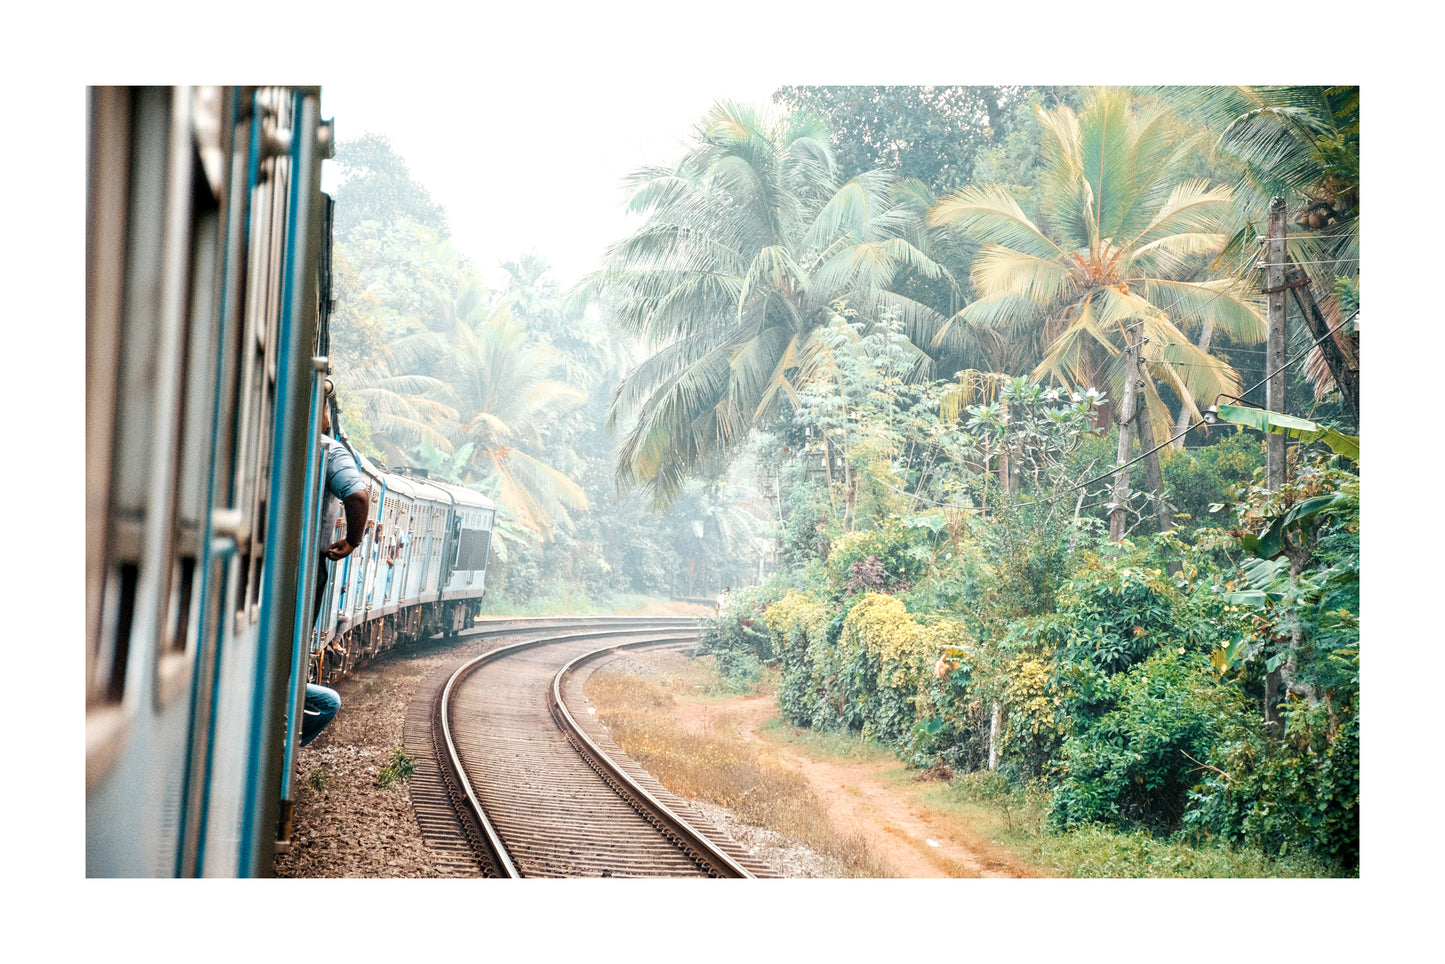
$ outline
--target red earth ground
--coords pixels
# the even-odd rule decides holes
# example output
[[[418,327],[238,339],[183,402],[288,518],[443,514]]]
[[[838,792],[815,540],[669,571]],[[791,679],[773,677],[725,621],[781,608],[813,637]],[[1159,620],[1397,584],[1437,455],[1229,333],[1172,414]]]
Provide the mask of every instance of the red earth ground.
[[[805,776],[826,807],[829,818],[843,834],[861,836],[875,855],[899,878],[1032,877],[1038,872],[966,825],[958,817],[925,807],[917,801],[917,789],[890,781],[884,773],[897,769],[897,763],[869,763],[815,759],[798,749],[769,739],[760,728],[778,713],[771,697],[749,696],[722,701],[674,703],[677,722],[696,734],[718,739],[736,738],[763,746],[767,755],[786,767]]]

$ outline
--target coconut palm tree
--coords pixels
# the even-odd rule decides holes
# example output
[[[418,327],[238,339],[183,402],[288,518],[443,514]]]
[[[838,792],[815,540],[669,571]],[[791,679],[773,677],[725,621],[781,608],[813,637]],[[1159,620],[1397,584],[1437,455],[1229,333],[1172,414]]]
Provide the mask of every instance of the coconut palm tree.
[[[1340,291],[1349,299],[1357,296],[1359,253],[1359,186],[1360,107],[1358,86],[1156,87],[1187,116],[1220,133],[1214,145],[1216,154],[1239,165],[1239,192],[1253,218],[1237,241],[1252,244],[1270,197],[1286,197],[1295,213],[1294,230],[1287,238],[1288,255],[1310,279],[1321,315],[1301,304],[1310,342],[1350,317],[1341,313]],[[1358,351],[1353,335],[1341,329],[1332,335],[1340,350],[1314,349],[1305,364],[1305,376],[1314,384],[1317,399],[1338,386],[1358,419]]]
[[[455,409],[439,399],[448,396],[446,383],[426,375],[398,373],[395,369],[396,361],[384,346],[379,356],[370,364],[351,371],[340,388],[342,405],[350,409],[354,404],[357,415],[367,427],[371,441],[388,465],[407,464],[422,446],[431,446],[447,452],[453,448],[444,428],[458,417]]]
[[[1245,344],[1264,340],[1265,325],[1257,292],[1238,279],[1201,277],[1211,258],[1223,248],[1232,212],[1231,189],[1197,180],[1175,182],[1174,172],[1189,146],[1172,141],[1164,110],[1137,111],[1123,90],[1095,90],[1080,115],[1066,107],[1040,112],[1045,160],[1038,187],[1039,222],[1030,219],[1005,187],[969,186],[941,199],[929,213],[929,222],[969,233],[985,244],[973,263],[972,280],[980,297],[957,313],[938,333],[941,339],[955,326],[977,326],[1003,335],[1012,361],[1038,381],[1052,380],[1074,389],[1096,388],[1115,400],[1123,397],[1125,345],[1141,338],[1145,394],[1157,442],[1165,441],[1172,421],[1155,383],[1168,384],[1193,417],[1218,394],[1238,394],[1240,378],[1230,366],[1191,343],[1184,329],[1208,325]]]
[[[692,146],[674,168],[645,168],[634,175],[631,210],[647,219],[633,235],[611,248],[605,269],[589,281],[589,292],[606,303],[621,327],[645,339],[655,353],[627,375],[614,396],[609,426],[627,425],[616,476],[623,487],[639,484],[660,504],[675,498],[687,473],[711,454],[732,451],[754,424],[775,414],[819,361],[819,330],[836,316],[869,323],[887,309],[910,331],[935,331],[944,319],[937,311],[896,293],[895,282],[910,271],[931,279],[944,276],[941,267],[906,237],[918,219],[892,201],[893,175],[880,171],[863,173],[840,185],[824,128],[818,122],[796,118],[774,119],[752,109],[719,103],[696,128]],[[932,359],[915,349],[915,371],[929,374]]]
[[[556,526],[572,527],[569,511],[588,506],[581,486],[540,457],[549,427],[585,402],[585,392],[560,378],[564,365],[557,349],[530,338],[504,302],[490,304],[475,283],[464,288],[444,314],[430,323],[435,330],[413,333],[388,347],[402,369],[427,372],[439,400],[452,409],[452,415],[435,423],[453,452],[470,442],[473,446],[468,478],[487,487],[499,506],[522,526],[549,539]]]
[[[771,529],[766,509],[748,487],[729,483],[724,479],[708,480],[690,477],[684,483],[678,497],[670,507],[668,518],[674,521],[672,543],[684,572],[679,574],[682,584],[677,587],[681,595],[696,596],[723,588],[730,581],[747,582],[756,571],[758,553]]]

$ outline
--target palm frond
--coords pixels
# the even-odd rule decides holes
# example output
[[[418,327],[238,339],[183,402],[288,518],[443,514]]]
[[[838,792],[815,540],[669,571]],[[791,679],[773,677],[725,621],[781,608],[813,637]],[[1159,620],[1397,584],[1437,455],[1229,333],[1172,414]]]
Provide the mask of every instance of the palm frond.
[[[1226,186],[1211,186],[1204,179],[1175,184],[1162,208],[1136,234],[1124,243],[1124,248],[1146,248],[1172,235],[1187,233],[1219,234],[1225,219],[1231,212],[1232,190]]]
[[[1100,366],[1097,359],[1102,356],[1107,358],[1122,354],[1109,335],[1099,323],[1093,309],[1094,297],[1088,297],[1083,303],[1076,319],[1058,336],[1051,342],[1045,355],[1029,376],[1032,380],[1042,383],[1050,380],[1074,390],[1097,387]],[[1111,386],[1110,395],[1118,397]]]
[[[1076,289],[1071,282],[1071,268],[1056,258],[1045,259],[993,244],[980,251],[974,262],[972,276],[975,285],[987,297],[1008,296],[1029,301],[1037,305],[1044,306],[1066,298]]]
[[[1126,276],[1182,275],[1199,263],[1202,256],[1212,255],[1219,250],[1226,240],[1222,234],[1196,233],[1180,233],[1166,236],[1143,246],[1131,249],[1120,261],[1119,272]]]
[[[1233,341],[1243,344],[1258,344],[1265,339],[1267,328],[1262,301],[1257,291],[1246,282],[1227,278],[1201,282],[1174,281],[1150,277],[1137,283],[1143,296],[1170,317],[1191,325],[1212,321],[1217,329],[1227,334]]]
[[[1143,335],[1149,340],[1141,354],[1141,360],[1147,365],[1157,360],[1176,366],[1177,380],[1194,399],[1211,399],[1220,394],[1235,394],[1240,390],[1239,374],[1225,362],[1192,344],[1185,335],[1162,314],[1154,314],[1143,318]]]
[[[1066,253],[1042,232],[1025,214],[1006,188],[994,185],[967,187],[941,199],[929,213],[927,222],[975,234],[984,241],[1044,259],[1063,257]]]

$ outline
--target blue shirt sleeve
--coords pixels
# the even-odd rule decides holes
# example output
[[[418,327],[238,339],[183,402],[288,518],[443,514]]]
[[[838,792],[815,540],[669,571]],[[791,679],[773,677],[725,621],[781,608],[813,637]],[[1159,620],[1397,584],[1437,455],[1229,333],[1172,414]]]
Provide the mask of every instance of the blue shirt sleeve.
[[[341,500],[353,494],[366,491],[368,487],[364,477],[357,468],[350,452],[341,444],[327,437],[326,441],[326,485],[331,494]]]

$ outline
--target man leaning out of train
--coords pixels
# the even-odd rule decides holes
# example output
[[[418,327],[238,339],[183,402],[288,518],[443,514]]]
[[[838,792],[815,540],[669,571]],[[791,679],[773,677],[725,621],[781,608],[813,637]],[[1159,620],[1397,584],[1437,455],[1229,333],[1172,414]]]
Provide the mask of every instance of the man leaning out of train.
[[[350,452],[330,435],[329,402],[334,389],[331,380],[326,379],[327,404],[322,407],[321,425],[327,489],[321,531],[328,536],[334,533],[339,518],[338,501],[345,514],[346,535],[321,550],[313,611],[313,625],[319,616],[327,579],[328,561],[335,562],[345,558],[358,546],[362,538],[369,506],[368,487]],[[307,683],[302,723],[301,746],[308,745],[329,724],[340,708],[340,697],[334,690],[318,684]]]

